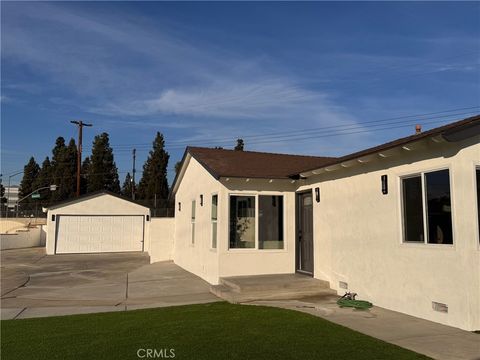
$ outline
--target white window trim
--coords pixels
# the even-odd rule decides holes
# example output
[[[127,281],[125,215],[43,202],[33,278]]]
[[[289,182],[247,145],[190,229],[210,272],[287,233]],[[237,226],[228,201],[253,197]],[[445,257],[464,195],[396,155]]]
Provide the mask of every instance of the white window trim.
[[[258,193],[244,192],[236,192],[228,193],[228,222],[227,251],[231,252],[252,253],[252,252],[259,253],[257,252],[266,253],[282,253],[287,252],[286,229],[286,212],[287,208],[286,203],[286,197],[285,193],[281,192],[273,192],[269,191],[267,192]],[[231,196],[250,196],[255,198],[255,248],[230,248],[230,202]],[[259,216],[258,218],[259,210],[259,202],[258,200],[259,196],[282,196],[283,198],[283,249],[259,249],[259,229],[258,227],[259,223]],[[217,245],[218,248],[218,242]]]
[[[453,185],[454,179],[451,166],[447,165],[422,170],[399,175],[400,213],[401,237],[400,241],[402,246],[423,247],[427,246],[430,248],[449,249],[453,249],[456,247],[455,224],[455,210]],[[444,170],[449,170],[449,182],[451,206],[452,230],[452,244],[442,244],[428,243],[428,229],[427,208],[427,204],[425,188],[425,174]],[[405,223],[404,208],[403,185],[403,180],[409,178],[418,177],[419,175],[421,179],[422,196],[423,218],[423,228],[424,242],[411,242],[405,241]]]
[[[218,234],[219,230],[218,226],[219,208],[219,196],[218,192],[215,192],[210,194],[210,250],[214,252],[216,252],[218,248]],[[213,204],[212,200],[215,195],[217,196],[217,219],[215,220],[212,219],[211,215]],[[217,223],[217,232],[216,247],[213,247],[213,223]]]

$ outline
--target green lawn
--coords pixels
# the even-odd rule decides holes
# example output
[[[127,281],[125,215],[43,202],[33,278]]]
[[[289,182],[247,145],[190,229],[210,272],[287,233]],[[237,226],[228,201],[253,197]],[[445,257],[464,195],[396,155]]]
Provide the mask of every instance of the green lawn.
[[[137,349],[174,349],[175,359],[351,359],[357,360],[390,359],[429,359],[424,356],[415,353],[356,332],[316,317],[299,312],[274,308],[218,303],[122,312],[17,320],[1,321],[1,354],[3,359],[138,359]],[[147,355],[141,351],[138,355]]]

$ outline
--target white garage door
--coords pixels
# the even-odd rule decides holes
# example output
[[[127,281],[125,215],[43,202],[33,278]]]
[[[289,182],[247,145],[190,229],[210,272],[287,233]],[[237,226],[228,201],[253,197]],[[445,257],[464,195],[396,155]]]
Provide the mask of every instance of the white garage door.
[[[87,253],[110,252],[143,251],[144,226],[144,216],[76,216],[58,215],[57,219],[56,253]]]

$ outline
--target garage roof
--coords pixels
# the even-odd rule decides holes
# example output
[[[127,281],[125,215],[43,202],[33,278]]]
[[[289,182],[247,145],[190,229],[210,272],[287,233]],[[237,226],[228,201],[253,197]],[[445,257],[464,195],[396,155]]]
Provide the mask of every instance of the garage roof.
[[[129,198],[113,192],[106,190],[97,191],[82,195],[78,197],[58,202],[49,206],[48,209],[50,210],[65,206],[71,204],[91,199],[99,196],[106,195],[110,195],[125,201],[131,202],[137,205],[147,208],[149,208]]]

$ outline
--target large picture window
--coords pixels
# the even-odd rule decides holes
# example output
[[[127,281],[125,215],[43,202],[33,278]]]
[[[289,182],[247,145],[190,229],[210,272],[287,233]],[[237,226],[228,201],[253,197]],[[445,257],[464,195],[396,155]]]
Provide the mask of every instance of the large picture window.
[[[258,205],[259,209],[258,214],[259,249],[283,249],[283,235],[283,196],[265,196],[261,195],[258,200],[259,204]]]
[[[212,240],[211,247],[214,249],[218,248],[217,247],[217,219],[218,209],[217,211],[218,205],[218,195],[216,194],[212,196],[211,214],[212,232]]]
[[[255,239],[256,235],[255,222],[255,196],[230,196],[230,223],[229,246],[231,248],[255,248]]]
[[[450,178],[448,170],[440,170],[402,179],[403,210],[404,242],[415,242],[435,244],[453,244],[452,216],[451,209]]]

